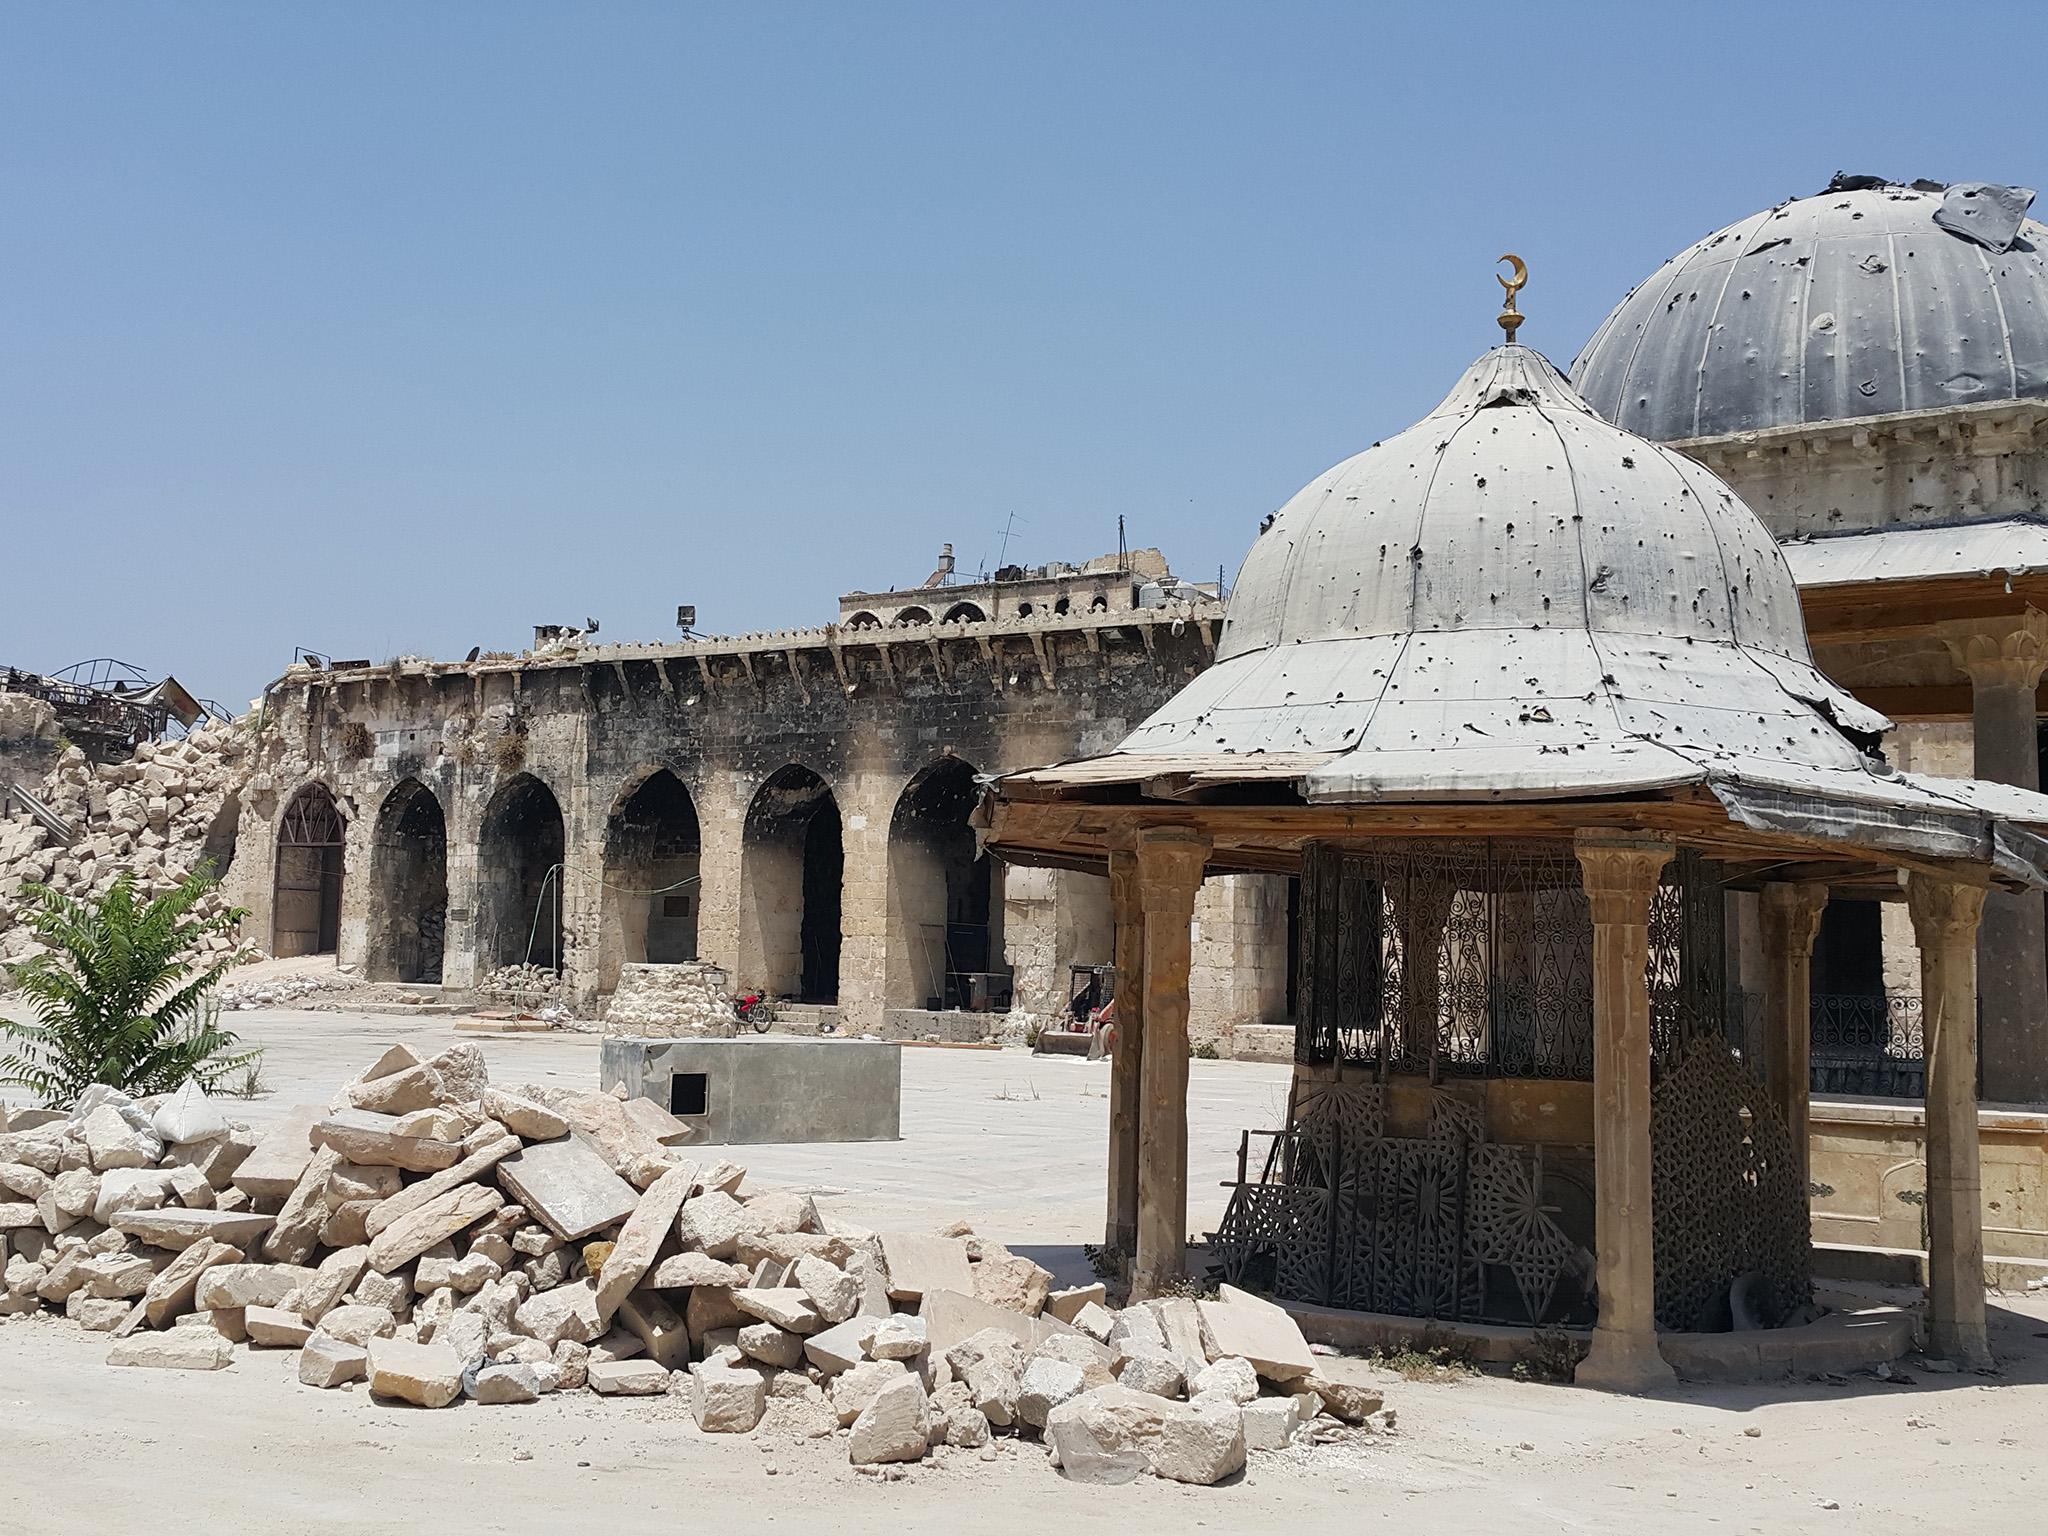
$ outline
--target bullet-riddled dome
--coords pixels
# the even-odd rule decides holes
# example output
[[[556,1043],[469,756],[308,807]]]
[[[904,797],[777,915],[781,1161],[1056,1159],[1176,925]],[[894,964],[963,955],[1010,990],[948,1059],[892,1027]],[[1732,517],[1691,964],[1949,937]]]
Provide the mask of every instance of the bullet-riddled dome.
[[[1316,797],[1542,795],[1676,783],[1699,777],[1702,759],[1861,769],[1863,752],[1843,731],[1875,732],[1887,724],[1814,670],[1792,575],[1767,529],[1725,484],[1697,463],[1604,422],[1540,354],[1514,344],[1486,353],[1422,422],[1325,473],[1290,500],[1255,542],[1233,591],[1216,663],[1122,744],[1127,753],[1342,753],[1305,783]]]
[[[1572,370],[1580,392],[1602,415],[1633,432],[1665,441],[1977,403],[2048,396],[2048,227],[2023,217],[2033,191],[1985,183],[1901,186],[1848,176],[1822,195],[1791,201],[1731,225],[1676,256],[1630,293],[1595,333]]]

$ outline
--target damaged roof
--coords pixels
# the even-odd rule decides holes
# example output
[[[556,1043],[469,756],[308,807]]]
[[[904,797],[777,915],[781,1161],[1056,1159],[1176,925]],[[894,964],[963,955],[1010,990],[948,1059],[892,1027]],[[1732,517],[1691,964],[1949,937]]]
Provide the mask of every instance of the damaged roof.
[[[1923,780],[1894,772],[1868,751],[1891,723],[1819,673],[1812,661],[1791,568],[1761,521],[1719,478],[1690,459],[1603,421],[1539,353],[1511,343],[1483,356],[1424,420],[1311,481],[1263,529],[1239,575],[1215,662],[1104,758],[1011,776],[1001,783],[1041,798],[1192,774],[1208,787],[1283,779],[1311,803],[1587,799],[1695,786],[1709,790],[1736,823],[1996,865],[2010,878],[2039,881],[2048,845],[1995,817],[2048,823],[2048,798],[1966,780]]]
[[[1985,183],[1889,185],[1868,177],[1845,177],[1819,196],[1790,201],[1722,229],[1676,256],[1626,296],[1589,341],[1572,369],[1579,390],[1603,416],[1642,436],[1668,441],[1968,404],[2048,396],[2048,228],[2024,217],[2033,190]]]
[[[1965,576],[2017,576],[2048,569],[2048,520],[2024,516],[1957,526],[1886,529],[1812,537],[1788,542],[1782,547],[1799,586],[1806,588]]]

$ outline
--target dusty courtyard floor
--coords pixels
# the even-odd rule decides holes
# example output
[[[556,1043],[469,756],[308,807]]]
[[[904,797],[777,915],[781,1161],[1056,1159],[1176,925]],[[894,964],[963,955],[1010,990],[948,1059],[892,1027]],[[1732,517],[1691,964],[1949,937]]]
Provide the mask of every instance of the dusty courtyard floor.
[[[2048,1456],[2048,1297],[1995,1299],[1996,1377],[1930,1373],[1909,1363],[1898,1383],[1867,1377],[1743,1389],[1687,1387],[1659,1399],[1627,1399],[1498,1378],[1387,1382],[1398,1433],[1350,1446],[1254,1455],[1241,1481],[1209,1490],[1146,1482],[1115,1490],[1064,1484],[1035,1447],[1006,1443],[994,1461],[952,1452],[886,1484],[852,1473],[840,1444],[699,1435],[681,1399],[551,1398],[527,1407],[426,1412],[372,1403],[359,1387],[325,1394],[296,1384],[291,1353],[247,1353],[219,1374],[108,1368],[105,1340],[46,1319],[0,1326],[0,1484],[27,1529],[72,1532],[213,1528],[354,1533],[387,1525],[621,1533],[687,1528],[905,1532],[1186,1529],[1344,1531],[1430,1526],[1456,1531],[2039,1531]],[[761,1183],[815,1191],[830,1211],[859,1224],[925,1227],[959,1218],[1070,1275],[1100,1225],[1107,1067],[1015,1053],[905,1051],[902,1142],[856,1146],[743,1148],[735,1152]],[[233,1026],[268,1049],[269,1097],[240,1107],[257,1124],[329,1092],[395,1037],[435,1051],[456,1037],[450,1023],[327,1013],[236,1013]],[[1214,1223],[1240,1128],[1277,1123],[1287,1069],[1198,1060],[1191,1064],[1191,1193],[1196,1226]],[[591,1036],[484,1039],[494,1079],[592,1081],[597,1053]]]

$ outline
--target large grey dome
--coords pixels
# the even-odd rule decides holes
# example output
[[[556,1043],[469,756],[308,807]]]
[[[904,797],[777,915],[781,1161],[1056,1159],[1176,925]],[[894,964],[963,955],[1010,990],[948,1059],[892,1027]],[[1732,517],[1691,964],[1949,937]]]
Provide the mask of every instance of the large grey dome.
[[[1482,356],[1438,407],[1414,426],[1335,467],[1291,498],[1252,547],[1234,588],[1216,662],[1123,743],[1124,753],[1338,753],[1309,779],[1310,793],[1349,799],[1392,794],[1567,794],[1590,787],[1646,787],[1700,778],[1703,764],[1770,763],[1858,771],[1863,753],[1843,731],[1876,732],[1888,725],[1813,668],[1796,588],[1783,554],[1754,513],[1705,467],[1601,420],[1539,353],[1510,344]]]
[[[1843,178],[1848,187],[1783,204],[1723,229],[1673,258],[1626,297],[1595,333],[1572,369],[1579,392],[1607,419],[1644,436],[1664,441],[1984,402],[2048,396],[2048,227],[2022,217],[2033,192],[1977,182],[1942,188],[1869,185],[1873,178]]]

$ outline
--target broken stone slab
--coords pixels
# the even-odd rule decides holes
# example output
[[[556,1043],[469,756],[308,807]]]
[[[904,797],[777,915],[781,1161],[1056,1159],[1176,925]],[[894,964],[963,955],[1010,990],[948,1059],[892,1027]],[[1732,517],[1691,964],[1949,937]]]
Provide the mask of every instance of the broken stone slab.
[[[505,1127],[510,1132],[528,1141],[549,1141],[568,1134],[570,1128],[566,1118],[537,1101],[495,1087],[487,1090],[480,1101],[482,1112]]]
[[[1262,1378],[1284,1384],[1312,1374],[1317,1362],[1298,1326],[1283,1308],[1271,1302],[1226,1284],[1220,1288],[1219,1299],[1197,1302],[1201,1325],[1206,1331],[1211,1359],[1235,1356],[1247,1360]]]
[[[475,1224],[502,1206],[505,1200],[498,1190],[486,1185],[467,1183],[407,1213],[385,1228],[369,1245],[369,1268],[389,1274],[415,1259],[430,1248]]]
[[[943,1358],[955,1378],[966,1385],[975,1406],[996,1426],[1010,1426],[1016,1419],[1018,1396],[1026,1355],[1013,1335],[1001,1328],[990,1328],[969,1337],[945,1352]]]
[[[680,1211],[697,1177],[694,1163],[671,1168],[640,1195],[604,1262],[598,1278],[598,1312],[606,1321],[641,1283],[663,1243],[670,1237]]]
[[[498,1179],[526,1210],[559,1239],[571,1242],[628,1219],[641,1197],[637,1191],[610,1168],[600,1154],[576,1135],[561,1140],[527,1146],[498,1164]]]
[[[829,1400],[841,1426],[850,1426],[879,1392],[901,1379],[912,1379],[912,1374],[903,1363],[895,1361],[865,1361],[832,1378],[827,1388]]]
[[[714,1259],[729,1259],[733,1257],[743,1228],[744,1208],[728,1194],[714,1190],[684,1201],[677,1223],[677,1234],[683,1248],[694,1250]]]
[[[1166,1398],[1177,1398],[1182,1394],[1185,1383],[1184,1368],[1179,1357],[1169,1351],[1148,1345],[1131,1344],[1125,1354],[1116,1379],[1126,1388]]]
[[[1016,1400],[1016,1417],[1023,1424],[1042,1430],[1052,1410],[1087,1389],[1081,1366],[1044,1356],[1037,1356],[1027,1361],[1020,1376]]]
[[[683,1253],[661,1259],[642,1284],[653,1289],[680,1289],[701,1286],[714,1286],[728,1289],[749,1283],[749,1271],[743,1266],[714,1259],[704,1253]]]
[[[976,1292],[964,1239],[899,1232],[878,1234],[888,1278],[888,1293],[893,1300],[915,1302],[930,1292],[944,1290],[971,1296]]]
[[[390,1166],[413,1172],[432,1173],[450,1168],[463,1158],[461,1142],[406,1134],[399,1127],[399,1117],[354,1109],[335,1111],[315,1123],[309,1133],[314,1148],[327,1147],[350,1162],[375,1166]]]
[[[385,1308],[366,1305],[353,1304],[334,1307],[319,1319],[320,1330],[343,1342],[366,1347],[371,1340],[390,1337],[396,1332],[397,1318]]]
[[[331,1208],[329,1185],[343,1158],[331,1148],[318,1148],[285,1202],[264,1245],[265,1255],[274,1262],[301,1264],[312,1256]]]
[[[255,1133],[231,1127],[226,1135],[216,1139],[174,1145],[167,1155],[165,1166],[190,1167],[204,1177],[216,1192],[230,1189],[232,1177],[255,1147]]]
[[[520,1304],[515,1315],[515,1325],[518,1331],[552,1347],[565,1339],[588,1344],[604,1332],[603,1321],[598,1314],[595,1282],[587,1279],[539,1292]]]
[[[444,1345],[411,1343],[391,1338],[377,1338],[367,1345],[368,1384],[372,1395],[393,1398],[427,1408],[447,1407],[462,1393],[462,1364],[453,1350]]]
[[[690,1367],[692,1411],[700,1431],[707,1433],[748,1433],[759,1424],[767,1403],[767,1381],[763,1373],[755,1368],[702,1361]]]
[[[85,1279],[81,1291],[89,1298],[102,1300],[115,1299],[131,1301],[142,1296],[155,1276],[155,1270],[148,1259],[121,1251],[93,1255],[80,1266]]]
[[[868,1320],[873,1323],[873,1334],[867,1350],[871,1358],[914,1361],[928,1353],[929,1339],[923,1319],[901,1314],[893,1314],[885,1318]]]
[[[312,1157],[311,1130],[327,1113],[320,1105],[295,1105],[261,1140],[230,1176],[230,1184],[253,1198],[281,1198],[289,1196]]]
[[[924,1457],[928,1448],[928,1411],[925,1391],[916,1376],[907,1374],[882,1386],[859,1413],[852,1424],[848,1445],[849,1463],[858,1466],[918,1461]]]
[[[654,1360],[642,1359],[602,1362],[593,1359],[587,1368],[587,1385],[600,1395],[642,1396],[661,1395],[668,1391],[671,1371]]]
[[[368,1265],[369,1251],[366,1246],[359,1245],[335,1250],[322,1259],[311,1278],[298,1286],[286,1303],[308,1320],[316,1323],[337,1306],[357,1283]]]
[[[521,1149],[516,1137],[500,1136],[467,1153],[459,1162],[382,1198],[371,1209],[364,1221],[365,1239],[374,1239],[396,1220],[454,1189],[478,1180],[505,1159]]]
[[[748,1357],[766,1366],[781,1370],[793,1369],[804,1359],[804,1338],[767,1322],[752,1322],[740,1328],[737,1341],[740,1349]]]
[[[307,1339],[301,1350],[298,1374],[300,1383],[328,1390],[367,1377],[367,1351],[365,1347],[340,1340],[322,1331],[315,1331]]]
[[[1195,1302],[1187,1297],[1169,1297],[1151,1301],[1145,1304],[1158,1318],[1167,1351],[1197,1368],[1211,1358],[1206,1348],[1200,1315]]]
[[[1043,1315],[1034,1318],[1008,1308],[996,1306],[962,1292],[939,1290],[926,1293],[916,1314],[924,1320],[932,1353],[943,1357],[958,1343],[992,1327],[1008,1333],[1027,1354],[1050,1335],[1075,1331],[1052,1318]]]
[[[1327,1411],[1337,1418],[1351,1424],[1362,1424],[1384,1407],[1384,1397],[1372,1367],[1366,1361],[1339,1356],[1317,1356],[1313,1371],[1299,1383],[1304,1390],[1314,1393]]]
[[[1261,1397],[1241,1405],[1241,1429],[1247,1449],[1284,1450],[1302,1421],[1297,1400],[1293,1397]]]
[[[166,1164],[163,1170],[169,1177],[174,1198],[177,1204],[190,1208],[209,1209],[216,1205],[216,1194],[212,1185],[198,1168],[181,1164]]]
[[[656,1291],[641,1290],[632,1293],[620,1304],[615,1315],[616,1323],[639,1340],[650,1357],[670,1371],[685,1369],[689,1362],[690,1341],[683,1316]]]
[[[300,1348],[307,1342],[313,1330],[298,1313],[274,1307],[250,1306],[244,1310],[244,1327],[251,1345],[270,1348]]]
[[[154,1168],[134,1168],[122,1167],[108,1170],[100,1175],[91,1211],[92,1219],[103,1226],[112,1226],[120,1216],[133,1212],[158,1209],[173,1204],[175,1190],[170,1174]]]
[[[1106,1286],[1099,1282],[1087,1286],[1051,1291],[1046,1300],[1044,1311],[1060,1321],[1073,1324],[1084,1307],[1093,1305],[1106,1312]]]
[[[796,1259],[791,1270],[791,1281],[808,1295],[823,1322],[827,1324],[838,1324],[854,1316],[859,1307],[862,1291],[861,1280],[821,1257],[807,1254]]]
[[[807,1293],[798,1287],[740,1287],[730,1292],[733,1305],[742,1313],[797,1334],[813,1334],[822,1326],[822,1319]]]
[[[447,1102],[464,1104],[478,1102],[490,1086],[487,1062],[480,1047],[472,1043],[459,1043],[445,1050],[425,1063],[439,1075]]]
[[[1212,1400],[1202,1403],[1178,1403],[1118,1386],[1096,1388],[1056,1406],[1048,1415],[1044,1438],[1056,1457],[1061,1475],[1069,1480],[1102,1484],[1126,1483],[1147,1470],[1163,1478],[1195,1484],[1212,1484],[1244,1468],[1245,1448],[1240,1411],[1233,1405]]]
[[[196,1305],[205,1310],[241,1309],[251,1306],[279,1306],[295,1288],[314,1277],[316,1270],[302,1266],[242,1263],[208,1268],[199,1278],[195,1291]]]
[[[229,1243],[202,1238],[181,1249],[168,1265],[154,1277],[143,1297],[144,1315],[150,1327],[161,1328],[172,1319],[192,1309],[196,1287],[200,1276],[209,1269],[241,1262],[243,1251]]]
[[[862,1363],[881,1320],[870,1316],[858,1316],[822,1330],[802,1340],[803,1353],[816,1368],[828,1376],[840,1374]]]
[[[111,1170],[153,1168],[164,1154],[164,1142],[145,1121],[137,1126],[112,1103],[99,1105],[85,1116],[79,1128],[94,1171],[104,1173]]]
[[[1206,1366],[1188,1382],[1189,1395],[1219,1395],[1241,1405],[1251,1402],[1259,1396],[1259,1379],[1250,1363],[1238,1357],[1223,1357]],[[1374,1410],[1379,1405],[1375,1397]]]
[[[464,1390],[467,1395],[481,1404],[521,1404],[537,1402],[543,1391],[540,1369],[535,1363],[510,1362],[480,1366],[464,1376]]]
[[[1051,1274],[1031,1260],[1003,1251],[987,1254],[972,1266],[973,1290],[978,1299],[1035,1317],[1044,1310],[1051,1288]]]
[[[174,1328],[162,1333],[144,1332],[117,1341],[109,1351],[106,1363],[113,1366],[197,1370],[219,1370],[231,1364],[233,1347],[230,1341],[211,1328]]]
[[[622,1107],[627,1118],[660,1144],[671,1147],[682,1147],[695,1137],[695,1130],[661,1107],[652,1099],[636,1096],[625,1101]]]
[[[400,1115],[435,1106],[443,1090],[438,1073],[421,1064],[351,1085],[344,1093],[349,1107],[373,1112]]]

